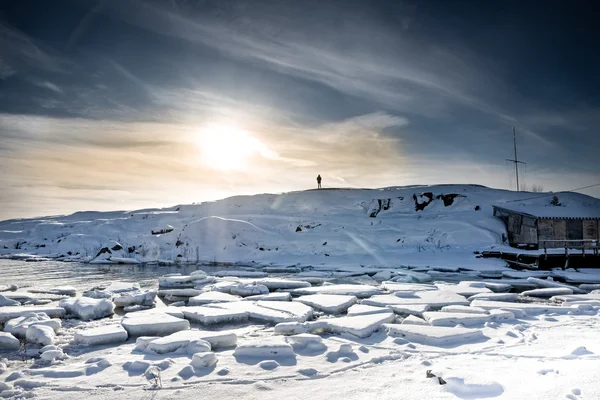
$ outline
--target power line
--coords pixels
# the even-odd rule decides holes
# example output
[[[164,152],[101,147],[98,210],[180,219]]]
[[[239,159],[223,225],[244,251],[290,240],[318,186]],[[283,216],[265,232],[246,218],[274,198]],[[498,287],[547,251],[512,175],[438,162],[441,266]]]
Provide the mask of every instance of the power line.
[[[516,186],[517,192],[520,191],[519,188],[519,178],[518,165],[519,163],[524,164],[526,164],[523,162],[518,160],[517,154],[517,150],[516,137],[515,127],[513,125],[513,132],[514,152],[514,158],[513,160],[509,159],[506,160],[512,162],[513,162],[515,166]]]
[[[553,195],[557,193],[573,192],[593,187],[600,186],[600,182],[596,184],[590,185],[578,188],[556,192],[551,192],[543,195],[527,198],[514,200],[510,200],[506,201],[506,203],[530,200],[541,198]]]

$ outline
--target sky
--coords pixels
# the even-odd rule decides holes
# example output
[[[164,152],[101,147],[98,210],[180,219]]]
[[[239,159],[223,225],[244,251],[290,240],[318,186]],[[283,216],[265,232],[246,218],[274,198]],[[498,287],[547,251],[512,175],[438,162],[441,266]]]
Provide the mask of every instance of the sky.
[[[593,1],[387,1],[131,0],[21,0],[0,2],[0,219],[62,214],[82,210],[138,209],[213,200],[233,195],[310,189],[316,187],[316,174],[323,176],[323,187],[371,187],[447,183],[471,183],[506,189],[515,189],[514,165],[505,160],[514,158],[512,128],[516,129],[522,189],[542,186],[547,191],[567,190],[600,183],[600,53],[598,49],[600,3]],[[600,185],[581,192],[600,197]]]

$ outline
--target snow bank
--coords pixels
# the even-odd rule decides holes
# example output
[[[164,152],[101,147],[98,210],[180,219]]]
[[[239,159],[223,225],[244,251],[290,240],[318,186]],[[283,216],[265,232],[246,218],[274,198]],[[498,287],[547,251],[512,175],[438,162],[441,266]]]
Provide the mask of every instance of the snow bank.
[[[20,347],[20,341],[11,334],[7,332],[0,332],[0,349],[3,350],[18,350]]]
[[[391,336],[404,338],[412,342],[436,347],[452,345],[458,345],[475,341],[486,339],[481,330],[456,327],[450,328],[446,327],[403,324],[401,325],[386,325],[387,333]]]
[[[199,307],[180,307],[186,319],[205,325],[214,324],[237,322],[243,321],[248,319],[248,313],[244,311],[239,311],[223,309],[215,307],[197,306]]]
[[[74,336],[75,343],[93,345],[97,345],[115,343],[121,343],[127,340],[128,336],[127,331],[120,325],[109,325],[105,326],[77,331]]]
[[[87,297],[82,297],[75,299],[67,299],[59,301],[59,306],[64,308],[68,313],[73,315],[82,320],[91,320],[100,319],[112,315],[115,307],[111,300],[105,299],[95,299]]]
[[[17,318],[29,313],[42,313],[46,314],[49,318],[59,318],[63,317],[66,313],[65,308],[61,307],[51,306],[9,306],[5,307],[0,307],[0,323],[4,323],[11,319]]]
[[[268,358],[295,357],[293,347],[282,338],[276,337],[270,337],[245,343],[237,346],[233,354],[237,358],[243,357],[254,358],[262,358],[260,359]]]
[[[308,295],[300,297],[294,300],[297,301],[329,314],[340,314],[346,311],[351,306],[357,302],[356,296],[340,295],[317,294],[319,295]]]

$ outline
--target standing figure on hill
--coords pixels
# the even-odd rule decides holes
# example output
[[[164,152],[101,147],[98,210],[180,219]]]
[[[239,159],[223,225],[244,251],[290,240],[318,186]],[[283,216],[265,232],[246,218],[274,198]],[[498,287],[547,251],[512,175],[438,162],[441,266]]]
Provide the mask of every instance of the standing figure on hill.
[[[322,179],[320,175],[321,174],[319,174],[316,179],[317,180],[318,188],[319,189],[321,189],[321,183]]]

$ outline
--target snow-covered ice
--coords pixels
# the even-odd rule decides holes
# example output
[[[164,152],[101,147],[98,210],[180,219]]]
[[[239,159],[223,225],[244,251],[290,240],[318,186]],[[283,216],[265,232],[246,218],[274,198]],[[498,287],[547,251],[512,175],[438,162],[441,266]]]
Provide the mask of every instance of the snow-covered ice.
[[[218,361],[217,356],[212,352],[200,352],[193,354],[191,365],[195,368],[202,368],[209,367],[215,365]]]
[[[53,328],[48,326],[42,325],[32,325],[27,328],[26,333],[26,339],[28,342],[38,344],[44,346],[53,344],[56,336]]]
[[[536,297],[549,298],[555,296],[573,294],[573,290],[569,288],[557,287],[551,287],[553,288],[548,288],[536,289],[525,291],[520,294],[523,296]]]
[[[193,297],[189,298],[188,305],[193,306],[199,306],[207,304],[237,301],[241,300],[240,296],[237,296],[217,291],[211,291],[209,292],[202,293]]]
[[[11,334],[7,332],[0,332],[0,349],[5,350],[15,350],[19,349],[20,345],[20,341]]]
[[[332,314],[340,314],[347,311],[349,307],[356,303],[358,299],[354,296],[340,295],[317,294],[319,295],[311,295],[301,296],[295,300],[312,307],[317,310]]]
[[[380,288],[372,286],[344,284],[338,284],[336,285],[328,285],[308,287],[294,289],[290,292],[294,295],[308,295],[319,294],[342,295],[347,295],[354,296],[358,298],[367,298],[382,292]]]
[[[282,337],[272,337],[263,339],[246,342],[237,346],[234,352],[234,356],[239,357],[254,358],[269,359],[287,357],[295,357],[296,355],[291,345]]]
[[[87,329],[80,330],[75,333],[74,338],[75,343],[78,343],[92,345],[98,345],[116,343],[122,343],[128,339],[127,331],[119,324],[114,324]]]
[[[165,336],[180,331],[189,329],[190,325],[187,320],[175,317],[168,314],[158,313],[145,313],[139,312],[126,314],[121,323],[124,328],[130,336]]]
[[[347,311],[347,316],[365,315],[372,314],[377,314],[379,313],[390,314],[394,312],[391,309],[386,307],[380,307],[372,306],[364,304],[353,304]]]
[[[82,320],[91,320],[100,319],[112,315],[114,312],[115,306],[111,300],[105,299],[95,299],[87,297],[78,297],[80,298],[64,299],[59,302],[60,307],[62,307],[66,310],[68,314],[71,314]]]
[[[64,316],[66,312],[64,308],[51,305],[46,306],[9,306],[0,308],[0,323],[4,323],[9,320],[20,317],[26,314],[33,313],[42,313],[46,314],[49,318],[60,318]]]
[[[487,314],[475,313],[453,312],[424,312],[423,316],[426,321],[433,326],[457,326],[455,325],[472,326],[481,325],[486,322],[490,321],[491,317]]]
[[[18,337],[25,337],[27,329],[31,326],[36,325],[43,325],[51,327],[56,334],[62,326],[61,319],[51,319],[44,313],[28,313],[20,317],[14,318],[4,323],[4,331],[12,334]]]
[[[408,341],[433,346],[438,346],[455,345],[467,342],[487,339],[479,329],[469,329],[457,327],[451,327],[429,326],[409,324],[407,325],[404,324],[400,325],[386,325],[387,333],[392,336],[406,338]]]
[[[180,307],[186,319],[205,325],[227,323],[243,321],[248,319],[248,313],[244,311],[228,310],[216,307],[199,306],[195,307]]]

